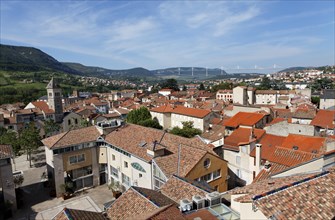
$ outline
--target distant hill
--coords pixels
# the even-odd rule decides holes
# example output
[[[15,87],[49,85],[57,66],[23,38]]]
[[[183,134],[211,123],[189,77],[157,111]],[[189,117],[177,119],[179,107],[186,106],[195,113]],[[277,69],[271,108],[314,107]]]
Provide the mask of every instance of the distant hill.
[[[55,59],[49,55],[38,49],[31,47],[16,46],[6,45],[0,44],[0,70],[11,71],[22,71],[26,72],[37,71],[52,71],[68,73],[72,74],[81,75],[81,72],[74,70],[63,64],[59,62]]]
[[[139,76],[137,77],[144,76],[153,76],[152,72],[146,69],[141,67],[123,70],[114,70],[98,67],[86,66],[79,63],[64,62],[62,63],[70,68],[80,72],[84,74],[84,75],[95,76],[103,76],[101,75],[110,76],[129,76],[134,77]]]
[[[302,70],[305,70],[313,68],[314,67],[291,67],[289,68],[284,69],[280,71],[279,72],[279,73],[284,72],[290,72]]]

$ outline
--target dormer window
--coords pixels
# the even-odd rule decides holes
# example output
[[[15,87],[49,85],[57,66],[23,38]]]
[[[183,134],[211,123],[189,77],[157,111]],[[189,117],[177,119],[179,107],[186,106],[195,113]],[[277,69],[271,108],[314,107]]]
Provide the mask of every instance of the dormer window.
[[[298,150],[298,146],[293,146],[293,150]]]

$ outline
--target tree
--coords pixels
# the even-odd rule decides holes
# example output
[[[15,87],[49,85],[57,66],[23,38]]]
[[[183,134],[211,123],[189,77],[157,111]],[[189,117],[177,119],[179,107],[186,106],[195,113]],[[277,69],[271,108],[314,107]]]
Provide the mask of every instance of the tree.
[[[187,89],[186,85],[183,85],[182,91],[187,91]]]
[[[152,119],[151,116],[150,111],[145,107],[141,107],[141,108],[130,111],[127,116],[127,122],[140,125],[142,126],[155,128],[160,129],[162,129],[162,127],[159,123],[157,119]]]
[[[30,122],[28,126],[21,131],[19,142],[20,140],[21,145],[26,152],[27,153],[27,157],[29,160],[30,168],[31,166],[31,160],[32,160],[31,156],[32,152],[38,148],[41,144],[39,132],[39,129],[36,128],[33,122]]]
[[[170,78],[172,79],[168,79],[161,83],[160,86],[162,88],[167,88],[172,89],[176,91],[179,91],[179,87],[176,79]]]
[[[151,119],[151,115],[149,110],[145,107],[141,107],[141,108],[130,111],[127,116],[127,122],[135,124],[137,124],[141,121],[148,120],[146,119]]]
[[[219,90],[229,90],[233,89],[233,84],[231,83],[225,82],[223,82],[217,85],[214,85],[211,90],[211,92],[217,92]]]
[[[170,133],[181,136],[189,138],[193,137],[202,133],[201,130],[193,127],[193,122],[191,121],[186,121],[181,123],[184,125],[182,129],[178,127],[174,127],[170,132]]]
[[[60,125],[52,120],[48,119],[50,120],[45,121],[45,123],[44,127],[45,133],[47,137],[50,136],[51,136],[58,133],[60,130],[61,129]]]
[[[138,124],[142,126],[155,128],[158,129],[162,129],[162,127],[157,120],[149,119],[145,119],[147,120],[140,121]]]
[[[0,130],[0,144],[2,144],[11,145],[15,155],[18,155],[21,148],[20,143],[18,139],[18,134],[14,131],[9,129],[9,130],[6,129],[1,127]]]
[[[311,102],[317,106],[319,108],[320,101],[320,97],[314,96],[311,97]]]
[[[205,90],[205,87],[203,83],[201,83],[199,87],[199,90]]]
[[[80,127],[89,127],[90,123],[90,122],[84,119],[83,118],[80,122]]]
[[[257,88],[257,89],[262,90],[267,90],[271,89],[271,81],[268,77],[264,77],[263,76],[262,81],[258,87]]]

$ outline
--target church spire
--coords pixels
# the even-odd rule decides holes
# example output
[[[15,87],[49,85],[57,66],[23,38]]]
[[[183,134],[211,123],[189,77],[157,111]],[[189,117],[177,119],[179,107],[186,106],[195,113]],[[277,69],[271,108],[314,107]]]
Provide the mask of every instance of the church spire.
[[[52,78],[48,84],[46,88],[49,89],[54,89],[59,88],[59,86],[54,78],[52,76]]]

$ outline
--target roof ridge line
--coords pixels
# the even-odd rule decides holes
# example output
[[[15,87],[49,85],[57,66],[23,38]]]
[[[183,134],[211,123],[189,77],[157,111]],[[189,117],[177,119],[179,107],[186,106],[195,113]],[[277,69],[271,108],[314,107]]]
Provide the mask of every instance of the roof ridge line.
[[[193,186],[205,192],[206,193],[210,193],[210,192],[201,187],[194,184],[193,183],[193,182],[187,180],[181,177],[174,174],[173,173],[173,177],[175,177],[180,180]]]
[[[158,208],[160,208],[160,206],[159,206],[149,198],[144,195],[140,192],[135,189],[136,186],[131,186],[132,189],[140,195],[151,203]],[[137,187],[140,188],[142,187]]]
[[[64,136],[70,132],[70,130],[65,132],[64,133],[52,146],[51,145],[50,149],[58,143]]]

